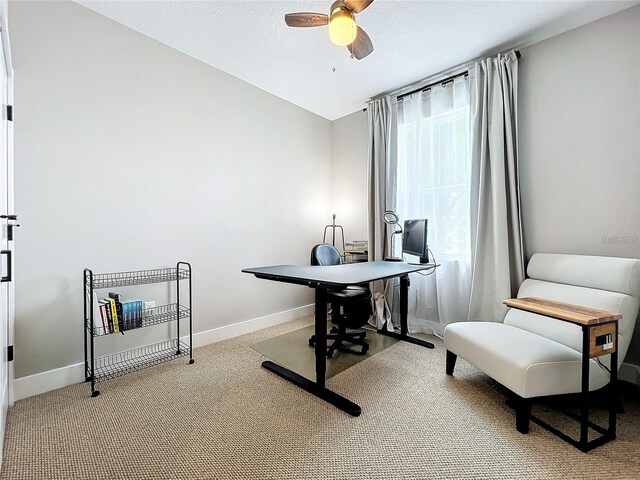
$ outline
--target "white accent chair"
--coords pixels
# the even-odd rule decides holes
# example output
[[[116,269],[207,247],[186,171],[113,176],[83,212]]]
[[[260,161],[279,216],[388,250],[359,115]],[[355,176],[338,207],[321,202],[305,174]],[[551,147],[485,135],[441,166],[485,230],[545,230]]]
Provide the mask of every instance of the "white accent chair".
[[[502,322],[461,322],[448,325],[443,333],[447,354],[447,375],[453,375],[456,358],[461,357],[494,379],[515,394],[516,426],[521,433],[528,433],[531,414],[531,398],[581,392],[582,331],[580,326],[537,314],[511,308]],[[517,297],[538,297],[622,314],[623,318],[619,321],[618,352],[618,370],[627,352],[640,306],[640,260],[609,257],[555,254],[533,254],[527,269],[528,278],[522,283]],[[609,372],[593,358],[589,367],[589,391],[597,390],[609,384]],[[598,358],[605,367],[610,368],[610,355]]]

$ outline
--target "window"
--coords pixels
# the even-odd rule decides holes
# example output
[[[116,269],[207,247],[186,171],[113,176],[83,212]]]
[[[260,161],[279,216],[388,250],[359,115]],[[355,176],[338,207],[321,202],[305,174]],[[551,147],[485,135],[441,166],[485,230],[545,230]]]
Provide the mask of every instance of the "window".
[[[397,208],[402,219],[425,218],[429,220],[429,244],[439,260],[460,260],[470,263],[470,198],[471,168],[469,144],[470,121],[469,92],[468,80],[464,77],[458,77],[453,81],[401,99],[398,104],[397,137]]]

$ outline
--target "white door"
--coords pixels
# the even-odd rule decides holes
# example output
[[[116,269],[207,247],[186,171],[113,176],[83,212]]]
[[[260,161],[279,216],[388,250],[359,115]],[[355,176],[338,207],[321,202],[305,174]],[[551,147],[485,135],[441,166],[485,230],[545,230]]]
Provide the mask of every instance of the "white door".
[[[2,279],[0,283],[0,434],[0,466],[2,461],[2,450],[4,439],[6,417],[10,399],[9,388],[12,382],[12,369],[10,369],[9,348],[11,337],[14,311],[13,252],[13,231],[15,223],[13,196],[13,152],[11,119],[8,107],[10,95],[12,73],[6,26],[6,15],[1,19],[0,52],[0,216],[1,234],[0,238]]]

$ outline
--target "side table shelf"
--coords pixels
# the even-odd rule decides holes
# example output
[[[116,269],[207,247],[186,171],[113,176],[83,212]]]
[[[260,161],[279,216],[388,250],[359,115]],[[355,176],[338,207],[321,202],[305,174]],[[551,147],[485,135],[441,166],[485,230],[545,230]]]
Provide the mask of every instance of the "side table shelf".
[[[85,381],[91,383],[91,395],[96,398],[101,392],[95,388],[97,383],[124,375],[179,358],[189,356],[189,365],[194,363],[192,348],[192,308],[191,264],[184,262],[178,262],[175,268],[168,268],[100,274],[94,274],[91,269],[85,268],[83,276],[84,300],[84,318],[83,327],[84,335]],[[135,328],[124,329],[120,332],[114,332],[101,326],[97,326],[94,320],[94,290],[154,284],[154,283],[175,282],[176,294],[176,302],[141,310],[141,317]],[[142,346],[133,349],[96,358],[94,348],[96,339],[108,335],[124,334],[132,330],[168,323],[176,321],[176,337],[159,343]],[[189,340],[188,344],[180,340],[180,320],[189,318]],[[188,281],[188,306],[181,302],[180,280]]]
[[[172,339],[159,343],[140,347],[135,349],[101,357],[95,360],[95,372],[96,382],[99,382],[118,377],[124,375],[182,357],[189,355],[191,350],[187,344]]]

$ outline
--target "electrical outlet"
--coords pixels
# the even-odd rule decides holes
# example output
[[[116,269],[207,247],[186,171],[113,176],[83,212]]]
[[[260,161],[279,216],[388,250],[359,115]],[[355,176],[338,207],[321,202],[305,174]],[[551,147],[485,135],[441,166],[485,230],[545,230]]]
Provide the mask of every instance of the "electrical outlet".
[[[144,301],[145,315],[147,316],[151,316],[155,315],[155,311],[156,303],[155,301],[146,301],[145,303]]]

